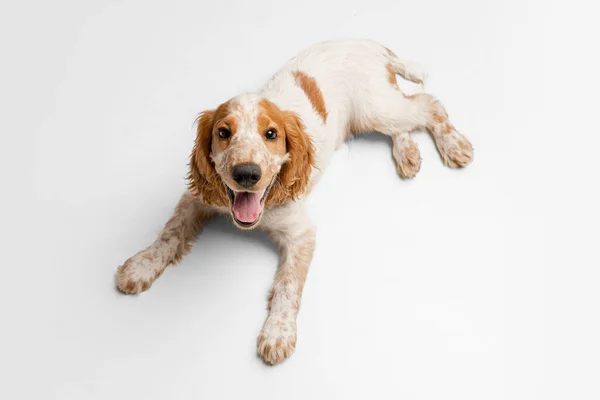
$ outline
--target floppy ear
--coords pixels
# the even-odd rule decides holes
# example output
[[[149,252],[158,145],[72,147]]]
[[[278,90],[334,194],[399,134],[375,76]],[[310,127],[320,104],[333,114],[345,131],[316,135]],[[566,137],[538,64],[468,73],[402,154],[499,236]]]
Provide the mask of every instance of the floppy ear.
[[[295,113],[287,111],[283,111],[284,125],[286,140],[286,149],[289,159],[282,167],[278,177],[269,195],[268,202],[270,206],[284,203],[289,200],[294,200],[304,193],[308,185],[311,173],[313,167],[316,167],[315,158],[315,150],[312,142],[305,130],[305,126],[299,116]]]
[[[202,112],[197,119],[197,134],[194,146],[190,158],[188,180],[188,186],[193,195],[199,197],[201,201],[210,205],[227,206],[227,197],[225,189],[216,171],[213,163],[210,157],[212,141],[212,136],[213,122],[215,114],[214,110]]]

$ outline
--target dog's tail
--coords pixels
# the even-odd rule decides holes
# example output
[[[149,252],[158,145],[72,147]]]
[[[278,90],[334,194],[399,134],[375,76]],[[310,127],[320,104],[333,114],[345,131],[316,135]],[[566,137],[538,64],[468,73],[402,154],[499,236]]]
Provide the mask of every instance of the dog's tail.
[[[424,90],[424,82],[426,75],[421,66],[413,61],[401,59],[394,54],[391,50],[385,48],[385,55],[397,74],[398,74],[403,78],[409,81],[416,83],[419,87],[420,91],[423,92]]]

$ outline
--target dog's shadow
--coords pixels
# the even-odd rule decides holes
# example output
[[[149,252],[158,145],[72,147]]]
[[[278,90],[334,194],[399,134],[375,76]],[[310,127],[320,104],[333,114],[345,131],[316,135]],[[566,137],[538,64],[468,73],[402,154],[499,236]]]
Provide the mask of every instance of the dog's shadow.
[[[267,258],[272,258],[273,262],[268,267],[276,268],[279,257],[279,250],[276,244],[263,232],[259,230],[243,231],[235,227],[233,223],[229,217],[219,215],[209,221],[197,235],[194,241],[192,249],[181,261],[182,273],[192,280],[196,274],[212,276],[222,275],[222,269],[229,270],[234,273],[240,268],[245,268],[246,265],[255,263],[256,253],[267,253]],[[263,260],[264,257],[257,257]]]
[[[392,137],[375,131],[364,133],[364,134],[350,136],[345,142],[350,145],[356,141],[369,143],[371,145],[380,145],[384,144],[390,146],[391,149],[392,143]],[[425,131],[421,130],[417,130],[411,131],[411,138],[418,137],[416,138],[431,136]]]
[[[384,135],[378,132],[372,131],[374,132],[370,132],[358,135],[354,135],[347,138],[344,142],[351,148],[357,142],[365,142],[370,145],[383,146],[388,146],[391,148],[392,144],[392,140],[390,136]]]
[[[351,136],[345,142],[351,152],[356,143],[366,143],[369,147],[376,148],[387,148],[391,150],[393,146],[392,137],[375,131],[367,133]],[[432,138],[431,136],[427,131],[418,129],[410,132],[411,138],[417,143],[420,154],[428,155],[434,153],[441,157],[436,148],[434,140],[427,140]],[[392,152],[390,150],[389,155],[389,159],[393,162]]]
[[[271,250],[277,253],[278,251],[276,244],[262,231],[257,229],[248,231],[241,230],[234,225],[229,216],[219,215],[209,221],[197,235],[196,240],[206,240],[205,235],[216,242],[215,244],[222,242],[230,242],[243,241],[248,242],[263,248]]]

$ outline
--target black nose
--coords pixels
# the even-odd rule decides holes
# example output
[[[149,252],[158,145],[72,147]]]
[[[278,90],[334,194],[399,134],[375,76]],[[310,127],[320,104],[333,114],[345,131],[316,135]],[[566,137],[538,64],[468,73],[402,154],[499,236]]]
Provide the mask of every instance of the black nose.
[[[255,164],[251,163],[235,165],[232,171],[232,176],[234,180],[240,185],[246,188],[249,188],[253,186],[260,180],[261,176],[261,170],[259,166]]]

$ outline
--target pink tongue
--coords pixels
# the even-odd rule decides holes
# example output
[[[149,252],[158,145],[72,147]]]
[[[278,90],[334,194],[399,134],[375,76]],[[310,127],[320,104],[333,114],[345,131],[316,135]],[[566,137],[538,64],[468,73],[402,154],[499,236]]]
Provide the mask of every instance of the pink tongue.
[[[258,218],[262,208],[260,203],[261,193],[238,192],[236,193],[233,208],[233,212],[235,216],[240,222],[249,223],[254,222]]]

